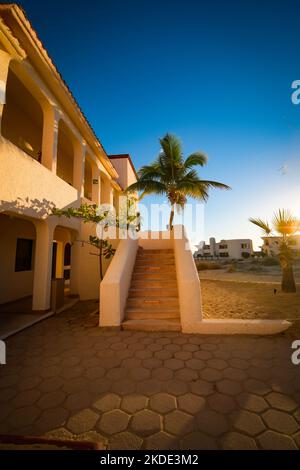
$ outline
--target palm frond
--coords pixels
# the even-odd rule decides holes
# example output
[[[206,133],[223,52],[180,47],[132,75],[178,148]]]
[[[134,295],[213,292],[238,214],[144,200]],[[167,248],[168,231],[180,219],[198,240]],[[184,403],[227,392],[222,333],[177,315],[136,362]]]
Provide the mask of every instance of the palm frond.
[[[295,234],[298,230],[299,229],[298,220],[293,216],[289,210],[281,209],[279,209],[277,213],[274,214],[273,221],[273,225],[275,230],[282,235],[287,236]]]
[[[141,179],[129,186],[125,191],[126,193],[130,193],[140,191],[142,191],[144,196],[148,194],[165,194],[166,192],[166,185],[162,182],[150,179],[149,180],[143,179]]]
[[[265,221],[259,218],[250,218],[249,221],[260,228],[266,233],[264,234],[270,235],[272,232],[272,230],[267,221]]]
[[[207,157],[204,153],[200,152],[196,152],[187,157],[184,163],[185,168],[187,168],[188,169],[198,165],[202,167],[203,166],[207,163],[208,158]]]

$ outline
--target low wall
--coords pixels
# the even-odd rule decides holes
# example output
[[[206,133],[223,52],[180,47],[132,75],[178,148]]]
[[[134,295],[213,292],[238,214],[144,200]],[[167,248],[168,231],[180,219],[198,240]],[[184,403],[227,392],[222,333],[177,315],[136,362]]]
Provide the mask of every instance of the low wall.
[[[108,326],[112,326],[119,327],[123,320],[126,302],[130,285],[138,247],[138,240],[129,238],[128,239],[120,241],[115,254],[100,285],[100,313],[99,326],[103,327]]]

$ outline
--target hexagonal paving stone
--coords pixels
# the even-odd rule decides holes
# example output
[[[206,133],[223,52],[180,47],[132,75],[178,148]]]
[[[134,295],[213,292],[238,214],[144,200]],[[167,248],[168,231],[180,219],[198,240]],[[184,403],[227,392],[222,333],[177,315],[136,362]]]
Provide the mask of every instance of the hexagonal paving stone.
[[[93,429],[99,419],[99,415],[93,411],[91,409],[87,408],[72,416],[68,421],[66,426],[71,432],[75,434],[79,434],[84,433]]]
[[[53,377],[46,379],[41,383],[39,385],[39,390],[44,393],[53,391],[58,390],[61,388],[64,383],[63,379],[59,377]]]
[[[33,405],[32,406],[28,406],[18,409],[14,410],[9,416],[8,421],[9,425],[14,428],[20,428],[31,425],[36,421],[41,412],[39,408],[37,406]]]
[[[220,393],[216,393],[208,397],[208,403],[209,405],[212,409],[221,413],[228,413],[232,412],[235,408],[236,407],[235,403],[233,399],[227,395],[225,395]]]
[[[41,378],[36,376],[34,377],[27,377],[18,382],[18,386],[19,390],[23,391],[35,388],[40,384],[41,380]]]
[[[165,367],[159,367],[161,368],[154,369],[152,372],[152,377],[157,380],[161,380],[163,381],[172,379],[174,374],[173,370],[170,369]]]
[[[167,360],[172,358],[172,352],[171,352],[167,350],[163,349],[163,350],[158,351],[154,353],[154,357],[161,360]]]
[[[112,410],[117,408],[119,407],[121,402],[121,398],[117,395],[112,393],[108,393],[93,404],[93,407],[102,412],[112,411]]]
[[[261,413],[262,412],[268,408],[268,405],[264,398],[256,395],[247,393],[248,392],[244,392],[240,394],[239,394],[237,398],[238,403],[240,407],[257,413]]]
[[[192,392],[201,396],[206,396],[210,395],[215,392],[215,387],[213,383],[202,380],[198,380],[194,382],[192,382],[190,383],[190,387]]]
[[[66,394],[61,391],[55,391],[44,394],[37,403],[38,406],[42,409],[52,408],[56,407],[61,404],[65,400],[66,396]]]
[[[117,368],[113,368],[107,371],[106,376],[107,379],[114,381],[118,381],[127,377],[128,376],[128,372],[125,368],[119,367],[115,367]]]
[[[106,371],[103,367],[97,366],[96,367],[92,367],[87,369],[85,374],[88,379],[96,379],[100,378],[104,376]]]
[[[179,410],[175,410],[166,415],[164,419],[164,428],[168,433],[177,435],[182,437],[194,431],[195,425],[194,421],[194,417],[191,416]]]
[[[204,369],[205,365],[205,362],[202,360],[197,358],[193,358],[186,361],[186,367],[193,370],[200,370]]]
[[[120,395],[125,395],[136,392],[136,383],[132,380],[124,378],[124,379],[114,382],[111,388],[112,392],[113,392]]]
[[[206,367],[207,368],[202,369],[200,372],[201,379],[211,382],[215,382],[222,379],[222,372],[218,371],[218,370]]]
[[[29,389],[31,390],[27,390],[23,391],[16,396],[12,401],[12,405],[16,408],[32,405],[37,402],[41,395],[41,392],[37,389]],[[1,392],[1,397],[2,395],[2,390]]]
[[[270,387],[267,383],[254,379],[249,379],[244,382],[244,386],[245,390],[251,393],[252,393],[263,396],[272,391]]]
[[[268,427],[273,430],[287,434],[292,434],[296,432],[299,428],[299,426],[293,417],[284,412],[271,409],[273,410],[268,410],[264,412],[262,416]]]
[[[184,362],[182,360],[173,358],[174,359],[169,359],[165,361],[165,367],[170,369],[172,370],[176,370],[180,369],[184,367]]]
[[[114,434],[119,433],[126,430],[128,425],[129,419],[129,415],[124,412],[120,410],[113,410],[115,411],[110,411],[103,414],[100,420],[97,425],[97,427],[100,431],[110,435]]]
[[[245,371],[243,370],[231,367],[229,367],[223,370],[223,376],[226,378],[237,381],[241,382],[247,379],[247,375]]]
[[[91,404],[91,398],[88,392],[86,391],[82,391],[69,395],[64,403],[65,408],[72,412],[77,411],[81,409],[88,408]]]
[[[292,438],[286,435],[282,434],[272,431],[268,430],[258,437],[258,440],[263,450],[293,450],[298,448]]]
[[[142,361],[143,366],[149,369],[155,369],[162,366],[163,362],[162,360],[152,357],[153,358],[146,359]]]
[[[131,423],[131,427],[133,432],[141,436],[148,436],[155,433],[159,432],[161,427],[160,420],[160,416],[156,413],[149,410],[144,410],[135,414],[132,419]]]
[[[136,413],[141,410],[147,407],[148,398],[147,397],[143,395],[133,394],[134,395],[130,395],[123,397],[121,404],[121,408],[126,412],[132,414]]]
[[[63,426],[68,418],[69,414],[65,408],[61,407],[56,407],[58,408],[53,408],[44,410],[39,418],[36,422],[35,425],[41,432],[45,432]]]
[[[150,398],[149,405],[150,408],[155,411],[162,414],[167,413],[175,409],[176,407],[176,400],[174,396],[164,393],[158,393]]]
[[[177,438],[163,431],[161,431],[146,438],[145,441],[145,449],[154,450],[174,450],[179,448],[179,442]]]
[[[243,434],[235,432],[231,432],[227,434],[223,437],[222,444],[222,448],[226,450],[252,450],[257,449],[257,447],[254,439]]]
[[[262,420],[258,415],[245,410],[241,410],[236,412],[231,418],[234,426],[239,430],[251,436],[255,436],[259,434],[265,430],[265,426]]]
[[[178,380],[171,380],[163,383],[162,386],[163,390],[168,393],[172,395],[178,396],[183,395],[183,394],[188,392],[188,385],[186,382]]]
[[[271,406],[276,409],[289,412],[295,410],[298,406],[296,402],[292,398],[287,395],[275,392],[272,392],[266,396],[266,399]]]
[[[131,369],[130,372],[130,377],[135,381],[143,381],[147,379],[151,376],[151,373],[149,369],[142,367],[136,367],[138,368]]]
[[[238,382],[227,379],[223,379],[217,383],[217,389],[222,393],[229,395],[234,396],[240,393],[242,389],[240,384]]]
[[[189,393],[186,394],[181,396],[177,399],[179,409],[184,411],[193,415],[200,411],[205,405],[205,399],[195,394]]]
[[[137,384],[137,392],[143,395],[150,396],[161,391],[162,386],[160,381],[153,379],[148,379]]]
[[[202,433],[198,432],[193,432],[182,439],[181,445],[181,449],[186,450],[216,450],[218,449],[216,441],[212,438]]]
[[[141,448],[143,441],[140,437],[127,431],[115,434],[111,437],[109,441],[108,448],[110,450],[138,450]]]
[[[225,360],[217,358],[212,358],[214,359],[209,359],[207,362],[207,366],[218,370],[222,370],[228,367],[228,363]]]
[[[198,430],[202,431],[209,435],[217,437],[227,432],[229,428],[229,424],[227,420],[224,415],[208,409],[205,409],[199,412],[196,418]]]
[[[181,380],[185,382],[189,382],[196,381],[198,378],[198,371],[186,368],[185,368],[183,369],[177,370],[174,375],[175,379]]]

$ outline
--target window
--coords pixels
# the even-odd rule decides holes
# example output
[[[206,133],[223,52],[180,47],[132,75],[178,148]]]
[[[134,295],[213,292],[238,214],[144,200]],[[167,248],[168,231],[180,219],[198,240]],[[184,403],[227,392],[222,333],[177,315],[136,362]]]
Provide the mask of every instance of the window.
[[[15,272],[28,271],[32,270],[32,264],[33,244],[33,240],[28,239],[18,238],[17,241],[16,251],[15,268]]]
[[[241,248],[243,249],[247,249],[248,248],[248,244],[246,243],[241,243]]]
[[[229,257],[229,253],[227,252],[223,252],[219,253],[219,255],[221,258],[225,257],[223,258],[228,257]]]
[[[226,244],[219,244],[219,249],[227,249],[228,247],[228,245]]]

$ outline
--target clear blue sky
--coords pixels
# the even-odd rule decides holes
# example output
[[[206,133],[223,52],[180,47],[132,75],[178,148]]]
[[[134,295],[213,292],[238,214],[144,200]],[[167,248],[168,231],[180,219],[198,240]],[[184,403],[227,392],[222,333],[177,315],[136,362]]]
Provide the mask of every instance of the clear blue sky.
[[[200,172],[201,176],[221,181],[233,186],[230,192],[213,191],[205,209],[205,237],[228,238],[252,237],[257,245],[259,238],[259,231],[247,221],[250,216],[271,217],[273,210],[282,207],[289,208],[300,217],[300,105],[296,106],[291,103],[291,82],[300,78],[300,1],[256,1],[146,0],[90,0],[86,2],[48,0],[43,3],[27,0],[21,3],[38,34],[89,120],[108,153],[129,152],[137,168],[153,159],[159,151],[158,138],[168,132],[176,133],[182,140],[186,154],[201,149],[209,155],[209,164]]]

